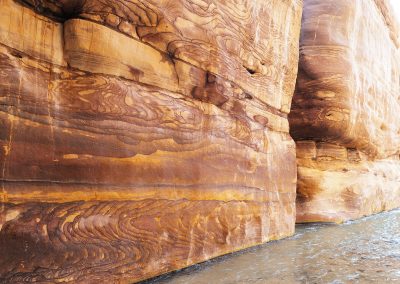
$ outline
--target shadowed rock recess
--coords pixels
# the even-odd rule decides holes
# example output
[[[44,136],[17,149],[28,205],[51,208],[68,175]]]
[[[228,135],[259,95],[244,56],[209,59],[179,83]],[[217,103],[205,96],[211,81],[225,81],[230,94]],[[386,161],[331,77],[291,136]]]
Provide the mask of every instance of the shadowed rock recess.
[[[299,73],[291,112],[289,116],[292,137],[296,140],[298,169],[297,222],[327,221],[340,222],[361,217],[400,206],[400,163],[399,159],[400,141],[400,73],[399,34],[398,23],[392,14],[387,0],[305,0],[301,32]]]
[[[296,164],[295,145],[289,134],[288,115],[297,75],[302,0],[62,0],[20,1],[0,0],[0,282],[11,283],[33,282],[48,283],[64,282],[83,283],[132,283],[237,250],[293,234],[295,218]]]

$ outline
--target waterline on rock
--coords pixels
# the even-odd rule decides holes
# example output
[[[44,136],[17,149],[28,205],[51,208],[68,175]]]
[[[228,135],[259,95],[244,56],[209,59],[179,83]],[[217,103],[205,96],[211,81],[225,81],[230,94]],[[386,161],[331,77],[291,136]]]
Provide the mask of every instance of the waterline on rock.
[[[173,274],[165,275],[147,282],[152,284],[165,283],[294,283],[363,283],[367,282],[382,283],[398,283],[400,279],[400,210],[395,210],[354,221],[350,221],[340,225],[330,224],[301,224],[296,227],[296,234],[284,240],[273,242],[197,265]]]

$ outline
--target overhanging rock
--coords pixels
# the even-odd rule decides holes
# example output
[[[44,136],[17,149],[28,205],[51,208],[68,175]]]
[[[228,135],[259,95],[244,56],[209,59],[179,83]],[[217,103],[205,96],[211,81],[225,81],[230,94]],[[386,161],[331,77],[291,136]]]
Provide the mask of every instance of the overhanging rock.
[[[361,0],[350,1],[344,0],[305,0],[301,31],[299,73],[291,112],[289,116],[292,137],[297,141],[299,174],[297,214],[299,222],[327,221],[332,220],[337,222],[357,218],[384,210],[400,206],[400,197],[398,193],[400,170],[398,158],[400,147],[400,105],[399,101],[400,85],[400,63],[397,21],[391,14],[387,1]],[[355,153],[363,158],[353,160]]]

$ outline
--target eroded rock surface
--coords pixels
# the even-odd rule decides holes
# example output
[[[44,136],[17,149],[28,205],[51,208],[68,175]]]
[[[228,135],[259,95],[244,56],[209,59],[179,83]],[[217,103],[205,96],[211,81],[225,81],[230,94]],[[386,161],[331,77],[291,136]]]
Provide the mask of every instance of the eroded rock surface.
[[[287,117],[296,76],[301,8],[300,1],[120,1],[22,1],[25,7],[10,0],[0,0],[0,187],[0,280],[7,282],[68,282],[81,283],[109,281],[126,283],[147,278],[253,245],[290,235],[294,232],[296,167],[294,143],[290,136]]]
[[[400,189],[400,162],[398,156],[377,160],[369,160],[365,154],[355,149],[350,149],[330,143],[309,141],[297,141],[298,180],[297,213],[297,222],[342,222],[346,220],[355,219],[399,207]]]
[[[398,188],[400,165],[398,158],[400,147],[400,112],[399,93],[400,63],[398,34],[398,25],[390,10],[387,1],[305,0],[300,43],[300,53],[299,74],[290,115],[291,133],[298,145],[299,182],[298,187],[298,221],[341,221],[355,218],[400,206],[400,198]],[[355,152],[362,158],[352,160]],[[304,157],[304,151],[309,151],[310,156]]]

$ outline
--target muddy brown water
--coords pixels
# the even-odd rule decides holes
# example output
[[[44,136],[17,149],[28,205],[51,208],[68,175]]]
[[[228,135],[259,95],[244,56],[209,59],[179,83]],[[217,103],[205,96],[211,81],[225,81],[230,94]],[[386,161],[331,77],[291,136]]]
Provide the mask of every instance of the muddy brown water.
[[[181,284],[244,283],[330,283],[334,284],[345,283],[400,283],[400,210],[395,210],[339,225],[329,224],[318,224],[298,225],[294,236],[286,239],[269,243],[237,253],[218,258],[192,267],[145,282],[153,284]]]

